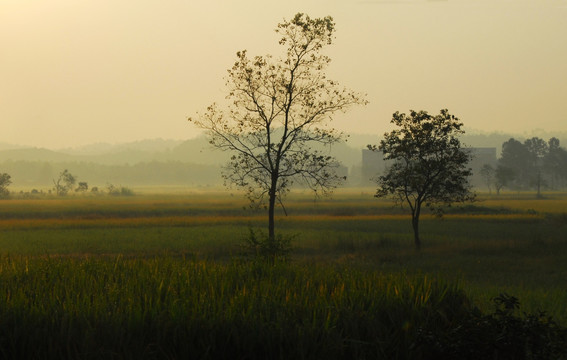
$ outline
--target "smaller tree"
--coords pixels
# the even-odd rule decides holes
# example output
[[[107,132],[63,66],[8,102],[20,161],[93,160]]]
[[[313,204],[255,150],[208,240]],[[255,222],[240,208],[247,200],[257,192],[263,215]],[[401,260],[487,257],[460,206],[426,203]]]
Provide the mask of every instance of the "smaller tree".
[[[548,145],[543,139],[536,137],[530,138],[532,139],[527,139],[524,143],[529,155],[529,173],[530,183],[536,187],[537,192],[536,197],[541,199],[541,187],[546,184],[543,178],[544,159],[547,155],[548,151]]]
[[[489,194],[491,194],[492,186],[495,180],[495,169],[489,164],[485,164],[481,167],[480,172],[480,174],[488,188]]]
[[[472,172],[468,165],[471,157],[470,152],[463,148],[457,136],[465,132],[461,129],[463,125],[459,120],[445,109],[435,116],[430,115],[425,111],[411,111],[409,115],[397,112],[393,114],[392,123],[400,128],[384,135],[384,139],[380,141],[379,146],[367,145],[372,150],[380,150],[383,154],[385,160],[392,162],[385,174],[378,177],[378,189],[375,197],[392,196],[395,201],[402,205],[407,204],[411,211],[412,222],[415,246],[418,251],[421,247],[421,242],[419,234],[419,220],[423,203],[441,215],[441,205],[449,205],[454,202],[462,202],[474,199],[468,179]]]
[[[559,139],[552,137],[548,142],[548,151],[543,160],[543,167],[545,172],[549,174],[550,182],[551,189],[557,189],[563,181],[564,182],[567,178],[567,150],[561,147]]]
[[[75,190],[75,192],[79,192],[84,193],[88,190],[88,183],[86,182],[80,182],[79,181],[78,186]]]
[[[8,197],[10,193],[8,189],[7,189],[10,184],[12,183],[10,175],[6,173],[2,173],[1,175],[0,173],[0,198],[6,198]]]
[[[73,187],[76,182],[76,177],[70,173],[66,168],[65,170],[60,173],[58,179],[53,181],[54,185],[54,189],[57,196],[64,196],[68,194],[68,193]]]
[[[514,180],[515,176],[514,170],[508,167],[499,164],[495,171],[495,180],[494,185],[495,183],[496,194],[499,195],[501,190],[504,186],[507,186]]]
[[[511,138],[502,144],[502,150],[501,157],[499,160],[499,166],[510,170],[510,172],[513,176],[507,182],[506,186],[520,190],[527,186],[530,175],[529,163],[530,155],[525,145],[519,141]]]

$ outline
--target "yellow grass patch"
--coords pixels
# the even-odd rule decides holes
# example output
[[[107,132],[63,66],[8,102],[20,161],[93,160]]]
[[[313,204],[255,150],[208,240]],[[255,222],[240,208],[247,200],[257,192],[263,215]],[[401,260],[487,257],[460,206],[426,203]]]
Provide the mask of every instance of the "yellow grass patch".
[[[206,224],[223,223],[240,222],[245,221],[256,220],[260,217],[250,217],[228,216],[219,217],[217,216],[174,216],[172,217],[144,217],[122,218],[89,219],[81,218],[33,219],[6,219],[0,220],[0,229],[3,230],[37,228],[83,227],[87,228],[96,227],[133,227],[156,226],[186,226]]]
[[[446,219],[471,220],[508,220],[512,221],[521,220],[536,220],[543,219],[545,215],[539,214],[452,214],[450,215],[446,215],[442,218]],[[434,216],[428,216],[424,218],[431,218]]]
[[[267,216],[263,214],[249,216],[171,216],[163,217],[155,216],[100,218],[95,217],[75,218],[41,218],[19,219],[0,219],[0,230],[24,229],[59,228],[123,227],[180,226],[189,226],[225,223],[234,223],[245,224],[249,222],[260,222],[267,221]],[[368,221],[409,220],[409,214],[356,215],[332,215],[328,214],[316,215],[305,215],[277,216],[276,221],[285,220],[291,222],[332,222],[339,221],[343,222],[358,221],[366,222]],[[542,214],[481,214],[477,215],[465,214],[450,214],[443,217],[447,220],[466,220],[507,221],[536,220],[544,218]],[[425,220],[437,219],[432,215],[422,215],[420,219]]]

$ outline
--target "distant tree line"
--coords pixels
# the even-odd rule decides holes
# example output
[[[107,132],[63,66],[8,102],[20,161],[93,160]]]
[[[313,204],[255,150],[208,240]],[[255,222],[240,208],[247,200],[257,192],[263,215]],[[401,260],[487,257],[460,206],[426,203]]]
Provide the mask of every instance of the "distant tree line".
[[[1,171],[9,174],[14,185],[20,187],[53,188],[55,182],[59,181],[59,187],[60,191],[65,191],[63,177],[60,182],[60,169],[67,169],[81,181],[72,184],[66,191],[75,190],[74,185],[80,186],[84,178],[91,184],[102,185],[109,183],[117,183],[128,184],[132,186],[163,185],[204,186],[212,184],[221,184],[219,177],[220,165],[205,165],[184,163],[175,161],[169,162],[160,162],[156,161],[139,163],[131,165],[107,165],[83,162],[66,162],[58,163],[54,162],[24,161],[7,161],[0,164]],[[80,191],[86,191],[83,186]]]
[[[8,187],[12,182],[11,180],[11,176],[7,173],[0,173],[0,198],[5,198],[9,196],[9,192]]]
[[[553,137],[547,141],[537,137],[533,137],[522,142],[512,138],[502,144],[502,153],[495,168],[489,164],[485,164],[481,170],[481,174],[490,192],[494,188],[498,195],[503,188],[514,190],[535,190],[540,198],[542,189],[556,190],[563,189],[567,186],[567,150],[560,146],[560,142],[557,138]]]
[[[67,168],[59,173],[57,177],[52,179],[53,187],[45,191],[34,188],[30,191],[21,190],[16,196],[23,198],[36,198],[44,196],[50,196],[54,195],[58,197],[63,197],[72,192],[85,195],[89,190],[91,194],[98,195],[123,196],[130,196],[134,195],[133,189],[123,186],[116,186],[111,183],[107,183],[104,191],[95,186],[89,189],[88,181],[77,181],[78,177],[73,175]],[[8,188],[12,183],[11,176],[7,173],[0,173],[0,199],[6,199],[10,198],[12,194]]]

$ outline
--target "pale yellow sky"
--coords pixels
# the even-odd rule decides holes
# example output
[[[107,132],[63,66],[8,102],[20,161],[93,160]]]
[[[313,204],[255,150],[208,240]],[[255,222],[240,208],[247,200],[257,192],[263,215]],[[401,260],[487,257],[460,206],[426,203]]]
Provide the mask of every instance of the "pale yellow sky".
[[[349,88],[368,94],[369,105],[335,118],[334,127],[353,132],[381,134],[388,129],[392,112],[413,109],[434,112],[447,108],[461,119],[469,129],[528,133],[535,129],[567,132],[567,0],[378,0],[374,1],[318,0],[263,1],[259,0],[219,1],[159,0],[0,0],[0,141],[41,147],[56,148],[99,142],[119,142],[155,138],[187,139],[197,131],[186,122],[187,117],[224,98],[224,77],[238,50],[247,49],[251,55],[278,54],[277,36],[273,31],[277,23],[303,11],[313,17],[332,15],[337,23],[337,40],[327,52],[333,59],[327,74]]]

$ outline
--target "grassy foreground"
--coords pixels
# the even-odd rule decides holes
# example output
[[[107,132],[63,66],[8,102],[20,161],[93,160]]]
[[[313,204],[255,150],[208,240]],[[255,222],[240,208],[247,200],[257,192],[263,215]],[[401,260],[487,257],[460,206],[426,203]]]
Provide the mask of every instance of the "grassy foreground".
[[[269,266],[265,264],[195,262],[177,258],[129,259],[119,257],[111,259],[23,259],[3,258],[0,339],[3,358],[175,358],[319,358],[412,358],[419,353],[417,331],[453,324],[469,305],[463,292],[456,287],[425,276],[419,277],[396,276],[326,267],[287,265]]]
[[[241,200],[219,196],[143,196],[125,199],[92,198],[2,201],[0,211],[0,354],[2,358],[338,358],[428,359],[433,355],[458,358],[478,358],[485,354],[473,341],[483,342],[498,350],[500,358],[521,358],[510,352],[516,338],[493,344],[488,336],[496,328],[502,339],[503,325],[526,336],[531,331],[559,343],[555,333],[543,336],[556,325],[545,317],[515,317],[507,310],[513,310],[515,303],[505,301],[496,313],[493,298],[504,292],[519,297],[523,310],[534,315],[543,309],[562,324],[567,323],[567,289],[563,283],[567,275],[566,199],[559,195],[540,201],[512,198],[488,198],[472,207],[454,209],[443,221],[426,216],[423,221],[424,250],[420,253],[413,251],[408,217],[386,202],[377,202],[370,197],[347,194],[318,204],[300,196],[293,199],[287,209],[293,216],[279,218],[280,231],[294,238],[295,251],[290,263],[273,266],[241,260],[239,245],[250,227],[264,226],[264,216],[243,210]],[[551,354],[532,352],[531,358],[545,358]]]

